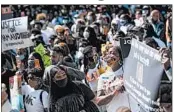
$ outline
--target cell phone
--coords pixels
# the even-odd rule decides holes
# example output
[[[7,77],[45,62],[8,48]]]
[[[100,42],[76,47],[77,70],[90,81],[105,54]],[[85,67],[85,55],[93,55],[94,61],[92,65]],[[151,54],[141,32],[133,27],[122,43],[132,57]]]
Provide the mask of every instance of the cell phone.
[[[40,66],[39,59],[34,59],[35,67],[36,68],[42,68]]]
[[[28,60],[28,67],[30,68],[34,68],[35,66],[35,61],[33,60]]]
[[[162,82],[160,86],[159,92],[160,102],[161,103],[172,103],[172,83],[170,82]]]

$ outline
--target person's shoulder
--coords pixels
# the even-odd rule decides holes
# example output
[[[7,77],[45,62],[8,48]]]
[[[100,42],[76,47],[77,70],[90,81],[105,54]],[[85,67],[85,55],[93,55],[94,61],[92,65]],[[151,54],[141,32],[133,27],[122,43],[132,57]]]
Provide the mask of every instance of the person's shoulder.
[[[113,72],[107,71],[106,72],[100,75],[99,79],[104,79],[108,77],[110,75],[115,74]]]
[[[81,85],[85,85],[83,82],[79,81],[71,81],[74,83],[79,86]]]
[[[41,93],[45,95],[45,96],[48,95],[47,91],[43,90],[44,89],[40,89],[36,91],[40,94],[41,94]]]
[[[90,88],[88,86],[81,81],[73,81],[74,84],[81,88]]]
[[[160,26],[164,26],[164,22],[160,21],[159,24]]]

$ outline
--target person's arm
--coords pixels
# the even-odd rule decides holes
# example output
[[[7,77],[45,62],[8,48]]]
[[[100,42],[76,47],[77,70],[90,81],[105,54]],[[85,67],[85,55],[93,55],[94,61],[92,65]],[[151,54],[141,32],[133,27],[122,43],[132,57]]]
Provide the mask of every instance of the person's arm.
[[[47,67],[44,72],[43,79],[43,85],[47,87],[49,87],[50,81],[49,71],[50,67]]]
[[[165,71],[165,72],[169,80],[172,81],[172,67],[171,66],[166,70]]]
[[[44,108],[44,112],[48,112],[49,102],[48,98],[48,94],[45,90],[42,95],[43,106]]]
[[[160,52],[162,59],[161,61],[163,65],[164,69],[169,80],[172,81],[172,68],[170,62],[170,50],[165,48],[161,48],[159,52]]]
[[[109,102],[111,102],[114,96],[118,95],[119,92],[117,90],[107,95],[103,95],[103,91],[102,90],[97,92],[97,97],[94,99],[94,101],[99,106],[105,105],[108,104]],[[103,95],[103,96],[102,95]]]
[[[96,98],[94,99],[95,103],[99,105],[99,106],[109,104],[107,103],[111,102],[111,101],[115,95],[116,97],[120,92],[120,90],[121,92],[123,88],[124,90],[122,83],[122,81],[118,82],[116,83],[118,83],[115,90],[112,92],[106,95],[104,92],[103,88],[102,87],[103,83],[102,78],[101,76],[98,81],[98,89]]]
[[[166,26],[165,31],[166,29],[165,34],[167,42],[171,42],[169,34],[169,28],[168,30],[169,24],[169,20],[166,21]]]

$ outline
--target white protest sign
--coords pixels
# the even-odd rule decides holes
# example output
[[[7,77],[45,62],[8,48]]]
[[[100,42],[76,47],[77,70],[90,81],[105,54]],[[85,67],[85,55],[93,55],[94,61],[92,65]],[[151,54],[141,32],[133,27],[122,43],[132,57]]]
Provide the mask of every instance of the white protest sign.
[[[1,26],[2,32],[1,37],[2,41],[1,45],[2,43],[2,51],[4,51],[17,48],[23,48],[33,46],[33,42],[31,41],[29,37],[29,33],[27,29],[28,27],[28,17],[21,17],[17,18],[9,19],[1,21]]]

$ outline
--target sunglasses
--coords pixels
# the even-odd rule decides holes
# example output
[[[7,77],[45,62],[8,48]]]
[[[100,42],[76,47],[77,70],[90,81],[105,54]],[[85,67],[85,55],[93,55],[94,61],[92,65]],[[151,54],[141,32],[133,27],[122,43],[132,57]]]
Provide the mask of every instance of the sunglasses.
[[[32,80],[35,80],[36,78],[36,77],[32,75],[33,76],[28,76],[27,79],[30,80],[28,79]]]

